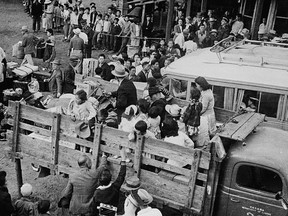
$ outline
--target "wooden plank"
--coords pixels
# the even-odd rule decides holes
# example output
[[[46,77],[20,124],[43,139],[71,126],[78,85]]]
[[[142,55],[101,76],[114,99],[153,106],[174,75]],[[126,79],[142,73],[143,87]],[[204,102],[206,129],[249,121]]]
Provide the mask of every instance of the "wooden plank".
[[[30,137],[27,135],[19,134],[19,151],[25,153],[25,154],[33,156],[42,160],[44,160],[50,163],[52,159],[51,154],[48,153],[51,152],[51,147],[50,149],[51,143],[44,140],[37,139],[32,137]]]
[[[145,189],[154,196],[154,195],[162,197],[170,200],[176,202],[181,202],[183,205],[188,197],[187,186],[179,184],[175,182],[163,178],[157,174],[149,171],[143,170],[141,170],[140,181],[141,179],[142,187]]]
[[[91,148],[93,148],[93,143],[84,139],[74,137],[67,135],[61,133],[60,136],[60,141],[64,141],[73,143],[83,146]]]
[[[192,203],[192,208],[197,209],[200,213],[202,210],[204,201],[205,193],[205,187],[199,186],[200,185],[195,185],[195,189],[194,196]]]
[[[256,113],[254,113],[254,115],[243,124],[244,125],[232,135],[232,139],[242,141],[253,131],[256,127],[257,126],[264,121],[265,117],[265,115]]]
[[[27,106],[23,105],[22,107],[21,105],[21,109],[20,116],[21,114],[21,119],[25,119],[36,122],[36,123],[48,125],[52,125],[53,114],[49,112],[47,112],[41,109],[35,107]],[[16,103],[17,102],[9,101],[9,106],[8,113],[13,116],[14,116]]]
[[[142,155],[143,149],[145,138],[146,137],[141,136],[137,136],[135,152],[134,157],[134,167],[136,174],[139,179],[141,171],[141,167]]]
[[[23,184],[22,170],[21,165],[21,161],[20,159],[15,157],[16,154],[19,150],[19,122],[21,110],[21,104],[18,102],[16,102],[15,106],[13,130],[12,148],[13,156],[12,155],[14,162],[15,160],[15,168],[17,180],[17,182],[18,196],[21,197],[21,189],[20,189]]]
[[[59,114],[53,114],[52,131],[51,148],[52,154],[51,163],[56,166],[58,164],[59,148],[59,143],[60,127],[60,123],[61,115]],[[56,170],[53,170],[52,168],[52,174],[56,175]]]
[[[99,157],[100,148],[102,132],[103,125],[95,124],[95,129],[93,143],[93,160],[92,164],[93,163],[95,167],[98,167],[98,163]]]
[[[170,165],[164,162],[153,159],[147,158],[148,157],[143,157],[142,159],[142,163],[146,165],[150,165],[158,168],[162,170],[161,172],[163,172],[163,170],[171,172],[175,173],[174,174],[174,176],[178,174],[179,175],[190,176],[190,170],[188,169],[177,167]]]
[[[80,151],[65,147],[60,145],[59,148],[59,152],[58,163],[59,165],[68,167],[77,169],[79,167],[77,162],[79,157],[85,154],[90,157],[91,157],[91,154],[87,154]]]
[[[241,115],[237,116],[234,118],[233,118],[235,121],[235,123],[231,121],[226,124],[222,131],[217,134],[222,137],[231,138],[236,131],[241,127],[252,117],[254,113],[248,112],[250,113],[245,113]]]
[[[36,126],[28,124],[21,122],[19,122],[19,128],[32,132],[36,133],[41,135],[50,137],[52,134],[51,130],[49,130]]]
[[[76,130],[75,129],[76,125],[80,123],[82,121],[72,121],[70,116],[62,115],[61,120],[60,126],[61,130],[61,133],[68,134],[74,134],[72,133],[76,134]]]
[[[106,142],[108,145],[108,143],[112,143],[126,147],[128,146],[128,135],[129,133],[121,131],[120,130],[109,127],[103,127],[102,138],[102,140]],[[135,149],[135,144],[133,148],[132,144],[131,147],[133,149]]]
[[[201,155],[201,151],[197,150],[195,150],[195,152],[193,156],[193,161],[191,165],[191,169],[189,183],[189,193],[188,198],[185,203],[185,206],[188,208],[192,207],[193,201],[194,200],[195,188],[198,171],[199,164]]]
[[[211,155],[210,153],[206,151],[202,151],[202,152],[199,165],[200,168],[207,170],[209,169],[210,159],[211,161]]]

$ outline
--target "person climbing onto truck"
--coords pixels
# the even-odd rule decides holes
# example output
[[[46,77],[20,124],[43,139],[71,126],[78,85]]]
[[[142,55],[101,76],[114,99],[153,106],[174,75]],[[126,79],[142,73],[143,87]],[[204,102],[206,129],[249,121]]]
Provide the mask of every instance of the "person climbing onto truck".
[[[96,190],[93,197],[93,206],[95,215],[101,214],[100,215],[114,216],[118,206],[119,202],[119,197],[121,185],[122,185],[125,179],[126,173],[126,161],[125,149],[121,147],[120,151],[121,159],[120,165],[121,165],[119,173],[117,178],[114,182],[110,181],[112,180],[112,176],[110,170],[108,169],[103,170],[100,176],[99,181],[99,186]]]
[[[102,171],[106,169],[107,157],[103,154],[99,167],[97,169],[95,168],[92,169],[92,161],[87,155],[83,155],[78,158],[78,164],[80,168],[78,172],[74,174],[70,177],[67,185],[63,193],[63,195],[58,204],[59,207],[65,207],[69,206],[69,213],[72,215],[84,215],[88,216],[93,215],[93,196],[95,191],[99,185],[98,181],[99,181]]]

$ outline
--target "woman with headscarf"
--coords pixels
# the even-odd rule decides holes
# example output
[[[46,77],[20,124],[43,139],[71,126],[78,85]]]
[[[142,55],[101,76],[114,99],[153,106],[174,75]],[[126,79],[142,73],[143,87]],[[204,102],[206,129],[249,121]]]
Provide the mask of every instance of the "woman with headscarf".
[[[215,105],[214,97],[211,86],[204,77],[197,77],[195,80],[196,86],[201,92],[200,102],[201,102],[203,106],[202,109],[201,114],[202,116],[206,116],[208,120],[209,135],[213,135],[215,133],[216,129],[216,121],[214,109],[214,103]]]

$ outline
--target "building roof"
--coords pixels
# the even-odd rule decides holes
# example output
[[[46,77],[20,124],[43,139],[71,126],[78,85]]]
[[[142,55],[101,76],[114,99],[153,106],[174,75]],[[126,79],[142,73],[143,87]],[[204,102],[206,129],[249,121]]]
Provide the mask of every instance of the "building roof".
[[[239,53],[234,54],[236,50],[218,54],[211,52],[209,48],[199,50],[181,58],[170,64],[167,69],[167,75],[178,76],[182,78],[189,78],[193,79],[199,76],[203,76],[208,80],[212,80],[219,81],[223,82],[257,86],[271,88],[276,89],[287,90],[288,76],[288,64],[286,69],[279,69],[256,66],[245,65],[240,62],[232,62],[220,63],[217,55],[225,55],[225,58],[237,58]],[[288,48],[286,52],[286,49],[282,56],[288,56]],[[246,54],[243,56],[249,61],[250,56]],[[256,52],[263,51],[263,49],[258,49],[259,50]],[[270,53],[267,49],[264,53]],[[231,54],[226,54],[230,52]]]

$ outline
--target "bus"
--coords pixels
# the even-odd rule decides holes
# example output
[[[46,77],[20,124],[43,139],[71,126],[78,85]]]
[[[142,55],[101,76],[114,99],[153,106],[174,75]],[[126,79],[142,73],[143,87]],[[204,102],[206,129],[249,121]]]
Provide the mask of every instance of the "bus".
[[[199,76],[205,77],[212,87],[215,99],[215,109],[229,113],[233,112],[237,113],[242,105],[247,103],[248,100],[253,103],[256,112],[261,113],[266,115],[267,125],[281,129],[288,130],[288,112],[287,108],[288,104],[287,100],[288,92],[288,44],[284,44],[258,41],[246,40],[235,42],[231,38],[227,38],[218,43],[211,48],[201,49],[179,59],[169,65],[166,70],[167,81],[170,91],[174,96],[189,101],[191,86],[196,78]]]

